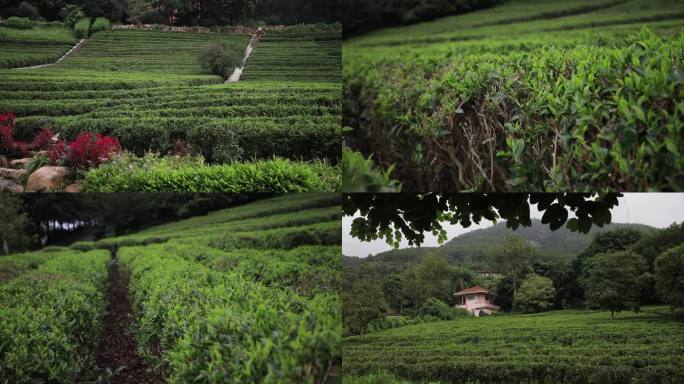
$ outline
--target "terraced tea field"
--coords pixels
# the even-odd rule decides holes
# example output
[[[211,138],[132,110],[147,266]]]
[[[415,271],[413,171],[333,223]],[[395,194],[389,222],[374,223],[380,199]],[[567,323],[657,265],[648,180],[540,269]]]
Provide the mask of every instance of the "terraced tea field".
[[[684,190],[684,139],[684,73],[681,66],[684,49],[684,3],[672,0],[640,0],[560,1],[512,0],[492,8],[415,25],[381,30],[346,41],[343,48],[343,124],[351,129],[345,140],[348,146],[373,160],[380,169],[392,169],[392,177],[403,183],[404,191],[516,190]]]
[[[123,348],[108,342],[114,329],[120,333],[133,330],[132,348],[143,357],[146,365],[157,368],[152,373],[126,360],[127,366],[112,376],[117,380],[156,379],[171,383],[199,382],[204,383],[248,382],[277,383],[339,381],[341,361],[341,305],[339,299],[341,264],[340,195],[297,194],[268,199],[152,228],[130,236],[75,243],[69,248],[53,247],[49,250],[0,258],[0,383],[22,383],[39,381],[72,383],[94,380],[108,368],[115,372],[119,366],[109,366]],[[112,306],[115,299],[126,301],[129,293],[132,321],[126,326],[127,313],[117,313],[127,306]],[[126,335],[114,342],[126,345]]]
[[[668,307],[646,307],[640,314],[624,313],[612,320],[609,311],[558,311],[532,315],[500,316],[480,318],[467,317],[457,320],[408,326],[344,339],[343,371],[346,383],[403,383],[407,382],[462,383],[536,382],[591,383],[645,383],[649,382],[676,383],[684,380],[684,324],[664,315],[670,311]]]
[[[140,156],[147,152],[156,152],[165,155],[174,151],[178,140],[185,142],[193,152],[202,156],[209,165],[195,164],[196,168],[205,167],[210,178],[219,178],[226,173],[212,166],[252,162],[269,167],[274,158],[285,160],[287,167],[330,182],[313,187],[307,186],[303,190],[337,189],[339,182],[328,176],[340,173],[335,165],[340,157],[340,93],[340,29],[328,28],[311,34],[283,31],[265,32],[262,45],[257,45],[248,61],[241,82],[229,84],[200,67],[198,57],[200,50],[214,40],[233,41],[245,47],[251,39],[249,34],[181,32],[150,30],[116,30],[97,33],[87,40],[76,54],[54,65],[42,68],[0,70],[0,111],[14,111],[17,116],[15,134],[18,139],[29,140],[44,127],[50,127],[63,138],[72,140],[83,130],[116,137],[124,149]],[[90,190],[110,190],[124,187],[91,183]],[[156,187],[129,185],[125,190],[148,190]],[[0,35],[0,48],[11,44]],[[39,48],[27,43],[26,50],[39,52]],[[278,190],[280,180],[272,179],[273,190]],[[157,166],[164,174],[170,173],[167,167]]]

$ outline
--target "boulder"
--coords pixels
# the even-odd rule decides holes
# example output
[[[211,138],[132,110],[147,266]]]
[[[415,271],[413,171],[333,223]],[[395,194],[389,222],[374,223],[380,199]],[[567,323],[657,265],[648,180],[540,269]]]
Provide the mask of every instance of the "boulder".
[[[16,169],[22,169],[26,167],[26,164],[31,161],[31,158],[23,158],[21,159],[16,159],[11,161],[10,163],[10,167]]]
[[[28,172],[24,169],[23,169],[0,168],[0,177],[10,179],[18,179],[25,175]]]
[[[29,177],[26,186],[26,192],[52,192],[64,185],[69,184],[72,173],[69,168],[60,166],[44,166],[35,171]]]
[[[81,184],[82,183],[76,182],[78,183],[71,184],[67,186],[64,190],[64,192],[69,193],[78,193],[82,192],[83,188]]]
[[[24,187],[21,185],[16,183],[11,180],[4,179],[0,179],[0,191],[15,193],[20,193],[24,192]]]

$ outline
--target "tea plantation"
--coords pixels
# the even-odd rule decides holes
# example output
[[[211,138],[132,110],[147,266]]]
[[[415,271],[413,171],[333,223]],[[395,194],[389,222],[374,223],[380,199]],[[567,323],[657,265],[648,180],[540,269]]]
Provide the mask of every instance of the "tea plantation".
[[[75,243],[69,248],[51,248],[51,252],[37,252],[0,258],[0,383],[56,382],[73,383],[92,380],[106,305],[106,293],[112,282],[114,267],[123,277],[132,302],[132,320],[130,326],[139,352],[157,377],[168,383],[247,383],[318,383],[328,380],[339,380],[341,364],[341,308],[339,297],[341,252],[340,203],[338,195],[299,194],[268,199],[152,228],[130,236]]]
[[[684,323],[673,320],[667,307],[645,307],[640,314],[624,313],[612,320],[609,311],[581,311],[565,310],[532,315],[498,316],[478,318],[468,317],[457,320],[408,326],[344,339],[343,372],[345,383],[361,384],[392,383],[490,383],[511,382],[544,383],[676,383],[684,381]]]
[[[561,1],[513,0],[488,9],[408,26],[381,30],[346,41],[343,48],[343,122],[348,132],[345,144],[373,160],[378,169],[388,170],[407,192],[482,190],[514,191],[531,190],[632,190],[684,190],[684,117],[684,72],[681,66],[684,49],[684,3],[673,0],[635,0]],[[356,172],[373,174],[359,166]]]
[[[223,84],[223,79],[202,68],[198,60],[199,52],[212,41],[234,42],[245,48],[251,39],[250,34],[182,32],[154,30],[115,30],[98,32],[84,42],[75,54],[53,65],[40,68],[0,70],[0,111],[12,111],[17,115],[14,138],[29,141],[42,129],[49,127],[63,139],[73,140],[84,130],[118,138],[123,150],[139,156],[151,151],[165,156],[177,152],[179,143],[192,155],[200,155],[206,163],[194,162],[191,178],[226,179],[226,170],[220,166],[247,164],[268,168],[283,163],[286,170],[266,177],[266,186],[254,185],[244,189],[252,191],[307,191],[338,190],[339,180],[329,180],[329,175],[339,173],[336,164],[340,156],[340,99],[341,55],[339,26],[309,26],[266,32],[248,60],[240,83]],[[17,31],[0,27],[0,62],[4,67],[49,62],[55,55],[64,54],[68,39],[60,29]],[[235,191],[231,185],[186,185],[188,181],[174,175],[183,165],[148,161],[144,166],[161,174],[166,182],[158,185],[112,185],[97,177],[88,181],[87,189],[94,191],[204,190]],[[330,181],[313,187],[296,178],[305,173],[304,179],[322,178]],[[127,164],[108,170],[109,174],[130,176]],[[46,35],[52,40],[37,40]],[[287,189],[290,179],[294,187]]]

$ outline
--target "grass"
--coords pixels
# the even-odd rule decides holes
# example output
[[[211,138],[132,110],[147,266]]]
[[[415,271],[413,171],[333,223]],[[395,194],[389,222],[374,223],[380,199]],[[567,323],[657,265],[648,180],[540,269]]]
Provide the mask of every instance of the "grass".
[[[654,382],[678,382],[684,377],[681,368],[683,364],[684,324],[673,320],[667,307],[646,307],[638,314],[623,312],[612,321],[609,311],[562,310],[530,315],[498,316],[479,318],[461,318],[457,320],[407,326],[344,339],[343,372],[344,377],[360,377],[349,382],[385,382],[365,377],[377,373],[390,372],[397,377],[414,382],[424,381],[478,383],[499,382],[503,379],[520,382]]]

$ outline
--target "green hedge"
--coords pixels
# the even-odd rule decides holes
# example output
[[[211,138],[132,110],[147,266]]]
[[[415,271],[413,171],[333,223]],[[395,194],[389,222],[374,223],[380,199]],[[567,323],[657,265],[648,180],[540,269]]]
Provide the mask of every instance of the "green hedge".
[[[74,31],[77,37],[80,38],[85,38],[89,37],[89,33],[91,24],[91,22],[89,18],[84,18],[80,20],[74,25]]]
[[[92,351],[101,329],[105,306],[104,291],[108,276],[106,267],[110,256],[104,251],[95,251],[84,254],[80,252],[53,256],[35,270],[23,275],[0,287],[0,382],[4,384],[47,382],[74,382],[83,368],[91,364]]]
[[[28,18],[24,17],[18,17],[12,16],[14,17],[9,17],[6,21],[1,24],[1,26],[14,29],[32,29],[33,25],[32,21]]]
[[[276,159],[251,163],[237,163],[225,165],[205,165],[200,162],[184,161],[177,161],[173,159],[162,159],[152,156],[147,156],[142,159],[125,158],[119,161],[101,166],[88,172],[85,179],[86,190],[93,192],[158,192],[163,191],[174,192],[178,191],[189,192],[311,192],[336,191],[340,189],[340,178],[338,168],[322,163],[307,163]]]

